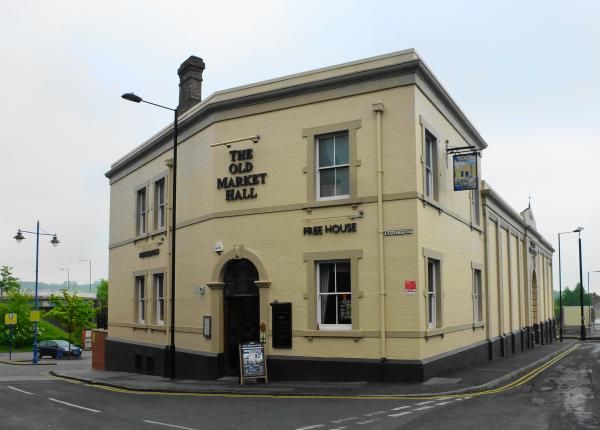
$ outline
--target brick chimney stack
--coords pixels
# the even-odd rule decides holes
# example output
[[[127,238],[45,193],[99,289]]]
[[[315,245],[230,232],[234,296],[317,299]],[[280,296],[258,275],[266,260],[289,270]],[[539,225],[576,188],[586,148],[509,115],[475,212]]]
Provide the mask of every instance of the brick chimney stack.
[[[205,64],[201,58],[194,56],[190,56],[187,60],[183,62],[178,70],[178,74],[180,79],[179,88],[179,102],[178,111],[180,115],[201,101],[202,76],[205,68]]]

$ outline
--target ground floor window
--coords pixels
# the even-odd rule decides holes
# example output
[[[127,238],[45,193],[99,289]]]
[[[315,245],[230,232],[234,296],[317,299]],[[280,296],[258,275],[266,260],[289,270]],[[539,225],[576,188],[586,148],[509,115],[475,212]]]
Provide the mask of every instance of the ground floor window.
[[[164,324],[165,299],[164,296],[164,273],[153,274],[154,290],[155,300],[156,324]]]
[[[317,272],[317,311],[319,328],[330,329],[351,329],[352,325],[352,320],[351,267],[349,259],[337,261],[317,262],[316,266]]]
[[[440,300],[441,296],[440,291],[440,261],[432,258],[427,258],[427,293],[428,315],[428,328],[434,328],[438,327],[441,321],[440,317],[441,305]]]
[[[145,309],[146,296],[145,285],[145,276],[136,276],[135,281],[135,287],[137,314],[137,318],[139,323],[144,323],[146,318]]]

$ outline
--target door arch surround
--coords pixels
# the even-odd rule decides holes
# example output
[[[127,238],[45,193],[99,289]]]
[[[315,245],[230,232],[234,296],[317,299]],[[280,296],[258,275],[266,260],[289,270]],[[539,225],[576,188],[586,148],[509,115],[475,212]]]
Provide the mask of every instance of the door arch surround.
[[[260,328],[264,328],[268,334],[269,326],[268,316],[269,314],[269,288],[271,284],[270,277],[263,263],[256,253],[245,248],[244,245],[235,245],[232,249],[220,255],[213,269],[210,280],[206,284],[210,291],[210,303],[211,314],[213,318],[213,330],[211,340],[211,351],[223,356],[223,366],[219,366],[221,375],[228,373],[227,364],[226,349],[228,340],[228,336],[226,332],[225,309],[226,304],[225,289],[226,285],[225,278],[226,273],[231,263],[242,259],[247,260],[253,265],[258,275],[258,279],[253,282],[258,290],[259,316]]]

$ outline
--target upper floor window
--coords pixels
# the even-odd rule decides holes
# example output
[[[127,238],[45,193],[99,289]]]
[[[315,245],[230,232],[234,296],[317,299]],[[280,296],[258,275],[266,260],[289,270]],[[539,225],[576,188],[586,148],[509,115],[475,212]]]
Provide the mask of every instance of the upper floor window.
[[[473,306],[474,322],[478,322],[482,321],[483,317],[482,287],[482,274],[481,270],[477,269],[473,269]]]
[[[428,130],[425,133],[425,173],[425,197],[431,199],[437,199],[437,177],[438,173],[437,164],[437,140]]]
[[[154,207],[155,212],[154,225],[155,229],[160,229],[165,227],[166,223],[166,198],[165,177],[155,182],[154,187]]]
[[[350,261],[346,260],[340,260],[342,261],[322,262],[317,263],[317,282],[318,286],[317,309],[319,328],[331,329],[340,328],[345,328],[350,329],[352,324],[352,309],[351,278]]]
[[[316,163],[317,167],[316,172],[317,177],[316,183],[318,199],[334,199],[338,198],[349,197],[350,193],[350,172],[348,131],[320,136],[316,137],[317,152]]]
[[[478,188],[471,191],[471,203],[472,223],[475,225],[480,225],[480,199],[479,188]]]
[[[141,235],[147,233],[147,207],[146,188],[142,188],[137,191],[136,198],[136,231],[137,235]]]

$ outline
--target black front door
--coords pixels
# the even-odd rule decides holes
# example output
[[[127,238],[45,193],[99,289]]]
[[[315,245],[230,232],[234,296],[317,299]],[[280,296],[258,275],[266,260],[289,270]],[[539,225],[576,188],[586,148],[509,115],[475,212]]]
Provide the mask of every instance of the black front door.
[[[259,334],[260,314],[258,290],[254,281],[258,280],[258,274],[256,269],[250,261],[243,259],[231,261],[226,270],[224,278],[225,285],[224,294],[225,348],[225,369],[227,375],[239,375],[239,344],[244,342],[259,341]]]

